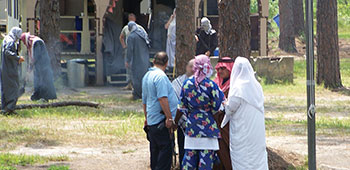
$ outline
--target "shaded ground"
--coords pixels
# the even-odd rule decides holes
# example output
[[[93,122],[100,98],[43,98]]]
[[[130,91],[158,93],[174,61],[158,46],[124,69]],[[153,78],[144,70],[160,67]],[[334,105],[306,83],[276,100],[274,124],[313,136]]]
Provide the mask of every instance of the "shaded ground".
[[[149,164],[148,157],[148,147],[144,147],[144,144],[138,143],[137,144],[123,145],[123,146],[116,144],[116,148],[105,148],[101,146],[103,148],[93,147],[90,148],[86,146],[77,147],[67,146],[54,147],[50,147],[43,149],[23,148],[10,152],[12,153],[21,154],[19,153],[30,154],[37,154],[46,156],[54,154],[59,155],[66,155],[71,159],[66,162],[61,162],[57,164],[68,165],[71,169],[84,170],[95,170],[99,169],[108,170],[131,169],[135,170],[140,169],[148,169],[146,168]],[[28,167],[20,167],[17,169],[30,170],[38,169],[43,170],[52,165],[56,165],[58,162],[51,162],[44,165],[40,165]]]
[[[269,56],[282,56],[291,55],[295,56],[299,58],[304,58],[304,56],[306,53],[306,48],[304,43],[302,39],[297,38],[296,40],[296,44],[298,53],[290,54],[291,53],[286,53],[282,51],[278,48],[278,38],[271,38],[269,41]],[[339,56],[342,58],[350,58],[350,39],[344,39],[340,38],[339,41]],[[315,49],[315,56],[317,56],[317,49]]]

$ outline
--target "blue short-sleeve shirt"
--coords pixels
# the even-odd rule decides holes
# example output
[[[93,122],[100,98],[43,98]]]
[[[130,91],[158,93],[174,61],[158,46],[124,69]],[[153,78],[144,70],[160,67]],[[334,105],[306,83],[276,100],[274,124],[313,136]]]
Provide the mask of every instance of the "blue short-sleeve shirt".
[[[142,85],[142,102],[146,105],[147,117],[147,122],[149,126],[154,125],[159,123],[165,119],[165,115],[161,114],[162,109],[158,99],[164,97],[168,98],[170,110],[174,119],[176,113],[178,102],[175,92],[170,81],[164,72],[158,68],[154,67],[150,68],[143,78]]]

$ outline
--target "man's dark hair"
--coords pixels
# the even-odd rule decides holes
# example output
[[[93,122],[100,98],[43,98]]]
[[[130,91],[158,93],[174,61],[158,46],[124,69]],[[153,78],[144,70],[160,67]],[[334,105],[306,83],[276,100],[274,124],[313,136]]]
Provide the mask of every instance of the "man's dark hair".
[[[156,65],[165,66],[168,62],[168,57],[166,53],[164,52],[160,52],[156,53],[156,54],[154,58],[154,64]]]
[[[129,12],[128,17],[135,17],[136,19],[136,15],[134,13],[130,13]]]

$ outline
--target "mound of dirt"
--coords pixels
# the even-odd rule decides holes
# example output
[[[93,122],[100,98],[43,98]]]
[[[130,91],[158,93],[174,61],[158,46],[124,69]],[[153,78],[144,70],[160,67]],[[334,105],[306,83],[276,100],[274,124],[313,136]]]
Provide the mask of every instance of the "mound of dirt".
[[[272,170],[286,170],[295,167],[301,166],[305,164],[305,160],[304,160],[303,156],[299,155],[295,153],[287,153],[283,151],[270,148],[267,148],[268,155],[268,159],[269,169]]]

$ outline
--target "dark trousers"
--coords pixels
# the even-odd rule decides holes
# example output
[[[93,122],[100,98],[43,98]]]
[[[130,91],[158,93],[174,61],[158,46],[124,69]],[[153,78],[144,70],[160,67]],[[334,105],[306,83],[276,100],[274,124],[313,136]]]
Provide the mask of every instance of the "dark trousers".
[[[150,142],[151,162],[151,169],[154,170],[169,170],[171,169],[172,157],[172,143],[170,137],[169,130],[165,127],[164,126],[160,128],[159,128],[158,124],[153,126],[149,126],[148,137]]]
[[[229,137],[229,123],[223,128],[219,127],[222,137],[219,141],[219,145],[220,149],[217,153],[220,160],[220,162],[219,164],[215,164],[213,170],[232,170],[231,160],[230,155],[230,150],[229,146],[230,142]],[[219,126],[220,125],[221,125],[222,122],[225,115],[225,113],[224,112],[220,112],[216,114],[215,113],[214,118]]]
[[[177,133],[177,138],[179,153],[179,157],[180,165],[182,165],[182,161],[185,153],[184,146],[184,137],[185,139],[182,129],[178,128]],[[181,168],[182,170],[182,167]]]

